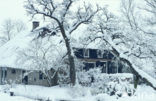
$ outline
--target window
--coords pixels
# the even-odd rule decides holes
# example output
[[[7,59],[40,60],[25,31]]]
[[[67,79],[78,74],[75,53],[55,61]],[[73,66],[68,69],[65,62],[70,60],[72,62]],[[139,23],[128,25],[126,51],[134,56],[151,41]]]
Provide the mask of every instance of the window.
[[[89,49],[84,49],[84,57],[89,57]]]
[[[1,73],[2,78],[6,78],[7,76],[7,68],[3,67],[2,70],[2,75]]]
[[[36,78],[34,78],[34,81],[36,81]]]
[[[7,70],[2,70],[2,75],[1,73],[2,78],[6,78],[7,74]]]
[[[42,80],[43,78],[43,74],[40,70],[39,75],[39,80]]]
[[[123,66],[120,62],[118,65],[118,73],[122,73],[123,72],[122,68],[123,70]]]
[[[24,69],[22,72],[23,76],[26,71]]]
[[[3,69],[2,67],[1,76],[1,84],[5,84],[7,82],[5,82],[7,75],[7,69]]]
[[[13,73],[11,74],[13,74],[17,73],[16,72],[15,68],[14,70],[13,68],[11,72]]]
[[[108,69],[108,73],[111,74],[117,73],[117,64],[114,62],[109,62]]]
[[[101,62],[100,66],[102,67],[102,73],[107,73],[107,62]]]
[[[75,56],[78,58],[83,58],[83,49],[75,49],[74,52]]]
[[[84,63],[85,65],[84,70],[88,71],[90,69],[96,67],[95,63],[93,62],[88,62]]]
[[[102,51],[101,50],[97,50],[97,54],[98,58],[102,58],[103,56]]]
[[[7,77],[7,71],[5,71],[5,77]]]

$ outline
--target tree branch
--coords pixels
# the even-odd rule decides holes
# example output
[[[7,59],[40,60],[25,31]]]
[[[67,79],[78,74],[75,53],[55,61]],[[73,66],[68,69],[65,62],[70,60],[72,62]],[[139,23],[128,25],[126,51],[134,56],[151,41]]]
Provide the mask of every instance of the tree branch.
[[[85,24],[90,22],[97,12],[98,13],[100,11],[100,7],[99,9],[98,4],[96,10],[97,11],[91,12],[91,10],[90,6],[87,7],[84,3],[85,10],[85,14],[86,15],[82,16],[83,15],[81,11],[81,8],[78,9],[77,14],[77,19],[78,21],[77,22],[73,24],[72,28],[69,32],[70,34],[78,28],[81,24]],[[91,13],[91,14],[90,15],[90,13]]]

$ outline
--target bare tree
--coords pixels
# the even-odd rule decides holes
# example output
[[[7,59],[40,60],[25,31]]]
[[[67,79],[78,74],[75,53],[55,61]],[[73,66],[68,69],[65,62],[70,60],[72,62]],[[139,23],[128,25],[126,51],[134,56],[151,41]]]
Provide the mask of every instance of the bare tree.
[[[20,33],[22,31],[27,29],[27,28],[24,22],[20,20],[16,20],[15,23],[15,29],[17,33]]]
[[[138,25],[136,21],[135,10],[136,6],[134,2],[134,0],[121,0],[121,11],[122,13],[125,17],[128,23],[132,29],[137,29]]]
[[[97,9],[94,11],[91,6],[92,5],[86,5],[86,3],[83,4],[83,6],[78,6],[76,10],[71,7],[73,7],[77,5],[75,4],[79,1],[77,0],[63,0],[60,2],[56,0],[27,0],[27,4],[25,5],[25,9],[26,7],[28,13],[32,16],[32,18],[37,15],[41,15],[45,18],[44,19],[48,18],[54,21],[54,23],[56,23],[61,33],[64,40],[66,46],[69,63],[70,70],[70,74],[71,84],[74,85],[75,85],[76,78],[75,65],[74,59],[72,55],[72,48],[71,46],[69,34],[70,36],[79,26],[83,24],[87,24],[91,22],[94,16],[99,10],[98,6]]]
[[[144,0],[145,2],[145,6],[142,7],[143,10],[147,12],[148,12],[149,15],[146,19],[147,26],[150,26],[151,28],[151,30],[147,31],[144,32],[148,34],[156,35],[155,31],[153,31],[152,27],[155,26],[156,26],[156,0]]]
[[[146,27],[148,26],[152,27],[153,26],[156,24],[156,18],[155,20],[156,14],[155,10],[156,8],[156,1],[154,0],[147,0],[141,1],[145,3],[145,5],[141,4],[135,2],[135,0],[122,0],[121,3],[121,11],[123,15],[123,17],[127,22],[130,27],[134,30],[143,32],[143,33],[152,35],[156,35],[155,31],[152,31],[151,28],[145,28],[146,25]],[[144,16],[146,17],[143,16],[147,14],[148,11],[148,16]]]
[[[26,25],[21,21],[20,20],[16,21],[11,19],[8,19],[3,22],[1,27],[0,30],[2,33],[0,38],[2,42],[2,44],[6,43],[8,41],[13,38],[16,34],[26,29]]]
[[[4,33],[6,37],[4,37],[5,42],[6,41],[9,41],[10,40],[12,36],[11,36],[13,32],[15,25],[14,27],[14,22],[10,19],[9,19],[5,21],[4,22],[1,29],[3,33]]]
[[[145,4],[148,6],[143,9],[145,10],[155,15],[153,16],[156,16],[156,10],[155,12],[156,6],[156,0],[143,0],[147,3]]]

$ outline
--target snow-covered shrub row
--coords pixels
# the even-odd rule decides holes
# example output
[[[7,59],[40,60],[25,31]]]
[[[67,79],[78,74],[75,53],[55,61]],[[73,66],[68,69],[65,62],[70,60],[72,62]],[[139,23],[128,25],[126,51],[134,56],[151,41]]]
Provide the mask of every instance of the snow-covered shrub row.
[[[126,95],[131,96],[133,95],[135,90],[134,89],[133,85],[130,84],[126,82],[118,82],[114,81],[116,82],[110,82],[107,84],[106,93],[107,93],[111,96],[116,95],[117,97],[128,96]]]
[[[97,75],[101,75],[100,69],[99,68],[97,69],[91,69],[88,71],[82,71],[78,72],[77,78],[80,84],[84,86],[91,86],[91,83],[93,83],[94,79]]]
[[[121,96],[125,94],[125,93],[129,95],[132,95],[133,93],[133,88],[131,83],[133,82],[133,75],[131,74],[126,73],[118,74],[109,74],[101,73],[101,71],[98,67],[98,69],[92,69],[86,72],[85,71],[79,72],[78,77],[79,83],[83,86],[91,87],[92,88],[91,91],[92,95],[95,95],[101,93],[106,93],[110,95],[114,95]]]
[[[10,85],[1,85],[0,88],[0,92],[8,92],[11,87]]]

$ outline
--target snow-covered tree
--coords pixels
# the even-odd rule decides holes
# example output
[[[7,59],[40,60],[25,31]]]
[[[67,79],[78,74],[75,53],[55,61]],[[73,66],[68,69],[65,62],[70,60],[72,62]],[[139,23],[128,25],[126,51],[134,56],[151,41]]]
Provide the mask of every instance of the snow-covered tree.
[[[29,70],[33,70],[29,72],[31,72],[35,70],[39,71],[43,74],[47,81],[50,87],[54,83],[52,82],[57,75],[63,67],[65,69],[66,67],[64,55],[64,51],[63,53],[61,47],[52,41],[55,38],[51,37],[51,42],[50,40],[47,36],[46,38],[37,37],[29,43],[29,47],[20,51],[19,52],[17,62],[18,65],[24,67]],[[55,82],[57,82],[56,80]]]
[[[133,38],[135,38],[135,43],[137,43],[135,49],[138,53],[139,51],[138,55],[133,53],[134,54],[130,54],[137,58],[143,62],[144,60],[144,65],[142,66],[141,67],[152,76],[155,77],[155,69],[154,71],[156,61],[155,56],[154,54],[156,49],[154,45],[155,42],[154,41],[156,37],[155,28],[155,23],[154,25],[155,19],[155,9],[154,5],[156,5],[156,1],[154,0],[144,0],[140,6],[137,2],[136,2],[133,0],[123,0],[121,5],[128,5],[125,7],[129,8],[128,10],[123,6],[122,6],[122,10],[126,12],[123,12],[124,15],[125,13],[124,19],[130,22],[126,23],[130,25],[136,25],[132,27],[131,28],[131,33],[134,32]],[[126,15],[128,12],[129,16],[130,17],[126,16]],[[129,21],[129,19],[130,18],[132,18],[132,20]],[[139,61],[138,66],[140,63]],[[153,68],[150,68],[151,67]]]
[[[154,37],[147,34],[143,31],[132,25],[132,23],[135,25],[133,21],[130,20],[130,19],[126,22],[110,13],[105,9],[101,12],[100,12],[96,18],[96,20],[90,25],[88,29],[90,32],[87,37],[86,40],[89,40],[89,44],[91,42],[98,42],[100,43],[99,47],[106,47],[107,45],[107,48],[117,52],[121,55],[118,58],[119,60],[130,67],[132,72],[139,78],[140,78],[146,82],[155,89],[156,89],[156,83],[153,81],[156,81],[156,80],[151,77],[153,76],[150,76],[141,70],[144,70],[148,68],[152,67],[153,68],[154,66],[155,56],[151,54],[150,50],[152,47],[154,51],[155,49],[155,47],[153,45]],[[132,22],[131,24],[128,22]]]
[[[44,19],[48,19],[55,24],[56,24],[64,40],[67,51],[68,61],[69,61],[70,73],[71,84],[74,85],[76,80],[75,64],[74,59],[72,53],[72,49],[70,40],[70,36],[79,26],[83,24],[87,24],[91,22],[95,14],[99,11],[99,7],[97,6],[95,10],[93,10],[92,6],[85,3],[79,3],[81,5],[76,5],[78,4],[79,0],[59,0],[61,1],[55,0],[27,0],[25,7],[28,13],[34,18],[34,16],[39,16],[39,15],[43,16]]]

